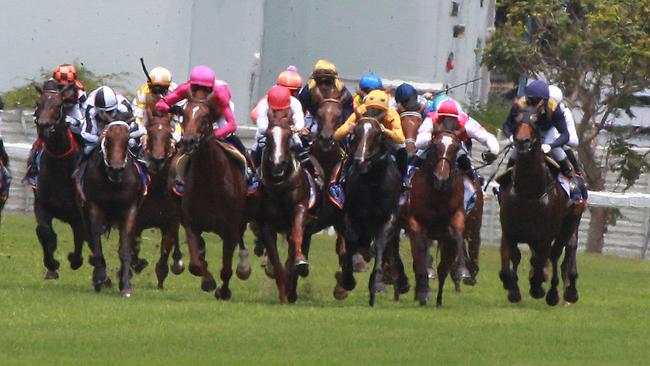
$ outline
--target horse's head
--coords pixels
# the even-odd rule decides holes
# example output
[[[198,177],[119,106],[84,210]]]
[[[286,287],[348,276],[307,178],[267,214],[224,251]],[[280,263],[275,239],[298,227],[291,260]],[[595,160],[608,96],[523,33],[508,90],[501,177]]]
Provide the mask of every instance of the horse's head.
[[[214,105],[212,93],[206,94],[206,90],[199,90],[191,94],[184,109],[183,122],[183,139],[187,153],[192,154],[198,147],[200,143],[210,137],[213,131],[213,127],[212,123],[218,119],[218,114],[217,107]]]
[[[434,189],[443,190],[449,187],[454,175],[453,173],[458,152],[460,148],[460,140],[454,131],[444,130],[439,130],[433,135],[431,144],[433,161],[433,179]]]
[[[143,151],[144,157],[149,163],[149,169],[154,173],[160,170],[164,164],[175,152],[175,143],[172,135],[173,131],[171,124],[171,114],[163,114],[157,111],[153,112],[147,109],[148,116],[147,131],[147,139]]]
[[[107,176],[110,182],[115,183],[121,183],[123,174],[127,165],[128,155],[129,126],[126,122],[120,121],[115,121],[108,124],[104,130],[101,137],[101,152],[106,171]]]
[[[376,115],[370,111],[364,116],[360,117],[353,133],[351,147],[351,155],[354,160],[353,164],[359,169],[360,173],[364,174],[368,172],[375,161],[381,159],[384,152],[387,152],[385,141],[385,135],[383,134],[381,124],[379,120],[383,118],[382,114]]]
[[[400,115],[401,124],[402,128],[405,138],[405,142],[407,150],[409,157],[415,155],[416,151],[415,143],[419,127],[422,123],[422,116],[419,111],[403,111]]]
[[[292,136],[292,132],[289,128],[278,125],[269,124],[269,127],[266,132],[266,145],[262,160],[263,179],[268,179],[273,183],[279,183],[285,181],[297,167],[294,166],[297,162],[290,153],[289,147]]]
[[[58,82],[49,79],[43,86],[43,88],[35,87],[40,94],[34,114],[34,119],[39,137],[46,140],[55,134],[57,130],[63,131],[65,126],[65,116],[64,109],[68,101],[73,97],[76,92],[72,83],[67,85],[59,90]]]
[[[526,154],[535,150],[540,150],[541,144],[539,130],[537,126],[537,122],[540,117],[537,106],[526,106],[519,109],[517,113],[514,117],[516,123],[516,127],[512,137],[518,154]]]
[[[318,122],[317,141],[325,151],[329,150],[335,146],[335,143],[333,137],[335,131],[342,123],[342,115],[343,109],[340,92],[332,86],[328,87],[319,84],[318,89],[317,98],[318,108],[316,118]]]

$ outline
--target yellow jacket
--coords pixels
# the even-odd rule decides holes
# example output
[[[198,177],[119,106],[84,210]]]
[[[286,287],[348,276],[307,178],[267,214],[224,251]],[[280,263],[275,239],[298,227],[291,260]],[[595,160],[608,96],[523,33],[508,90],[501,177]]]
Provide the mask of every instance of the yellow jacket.
[[[385,133],[391,140],[393,142],[397,144],[403,144],[405,140],[401,125],[401,121],[398,113],[393,108],[389,108],[385,118],[381,121],[380,121],[385,128]],[[352,113],[349,117],[335,132],[334,139],[338,141],[342,140],[348,133],[348,128],[351,123],[356,123],[357,117],[355,113]],[[360,105],[357,110],[358,113],[362,115],[365,113],[366,109],[365,105]]]
[[[137,91],[132,105],[135,118],[136,116],[136,123],[142,127],[146,127],[147,109],[153,111],[155,107],[155,102],[149,88],[148,83],[144,83]],[[173,126],[176,133],[180,136],[181,132],[181,124],[176,121],[177,117],[173,117],[173,122],[175,122]],[[170,83],[169,92],[172,92],[177,86],[175,83]]]

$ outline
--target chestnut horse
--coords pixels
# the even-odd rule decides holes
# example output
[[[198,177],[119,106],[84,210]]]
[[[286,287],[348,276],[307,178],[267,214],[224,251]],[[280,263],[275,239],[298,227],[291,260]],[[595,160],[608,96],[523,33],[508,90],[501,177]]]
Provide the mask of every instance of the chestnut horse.
[[[577,248],[577,230],[584,206],[577,204],[568,207],[565,193],[545,162],[545,156],[541,150],[540,133],[536,123],[539,116],[532,106],[527,106],[521,110],[516,118],[518,123],[513,135],[514,146],[517,150],[516,162],[509,176],[500,177],[499,182],[501,186],[498,194],[502,235],[500,250],[501,254],[501,270],[499,274],[504,287],[508,292],[508,301],[519,302],[521,298],[518,282],[517,270],[521,257],[517,243],[528,243],[531,253],[530,295],[536,299],[546,296],[546,303],[552,306],[560,302],[557,288],[559,281],[557,263],[564,249],[565,254],[562,264],[562,274],[564,285],[563,299],[570,304],[578,301],[578,293],[576,283],[578,277],[576,252]],[[544,268],[550,258],[553,269],[550,289],[547,294],[542,284],[545,280]]]
[[[462,173],[456,166],[456,156],[460,146],[460,140],[453,131],[439,131],[433,135],[431,150],[421,168],[414,174],[408,210],[409,230],[416,280],[416,299],[424,306],[432,296],[429,286],[426,262],[426,254],[428,247],[427,239],[438,240],[440,251],[440,263],[437,268],[438,280],[438,289],[436,304],[441,307],[443,289],[446,278],[450,271],[455,260],[461,278],[469,276],[466,266],[463,235],[465,216],[463,201],[464,186]]]
[[[67,101],[75,96],[76,91],[71,83],[59,91],[56,81],[49,81],[44,84],[44,90],[39,89],[40,95],[34,117],[39,139],[35,145],[44,145],[44,152],[40,158],[40,168],[38,174],[38,184],[34,192],[34,212],[37,223],[36,234],[43,249],[44,259],[44,264],[47,269],[46,279],[57,279],[58,275],[59,262],[53,257],[57,246],[57,236],[52,227],[52,219],[56,218],[70,225],[73,233],[74,252],[69,253],[68,259],[73,270],[79,269],[83,262],[82,253],[83,243],[88,240],[79,207],[75,199],[75,184],[72,176],[78,160],[80,150],[72,133],[65,121],[65,110]]]
[[[138,210],[144,198],[144,188],[134,159],[128,152],[129,125],[122,121],[113,121],[106,126],[98,142],[98,146],[89,158],[85,173],[85,177],[80,196],[85,197],[86,201],[82,203],[90,236],[90,244],[92,252],[91,264],[95,267],[93,273],[93,283],[96,291],[100,291],[103,284],[107,281],[106,266],[102,248],[101,235],[109,228],[114,225],[119,228],[119,256],[121,264],[119,272],[119,286],[122,296],[130,297],[132,293],[131,276],[132,244],[136,237],[136,222]]]
[[[308,272],[307,258],[303,252],[304,231],[307,220],[307,211],[309,207],[309,193],[310,189],[307,175],[294,155],[289,149],[293,133],[288,125],[278,124],[275,118],[271,118],[266,134],[267,143],[264,150],[260,169],[261,173],[261,203],[257,218],[257,223],[261,239],[265,246],[278,288],[281,303],[293,302],[297,301],[297,275],[306,276]],[[280,261],[277,246],[277,233],[286,233],[288,245],[288,255],[286,269]],[[269,113],[283,113],[277,110]],[[289,281],[287,285],[287,275]]]
[[[221,111],[214,101],[213,95],[199,90],[195,95],[190,95],[184,110],[183,127],[183,147],[187,163],[183,172],[179,172],[184,177],[185,185],[181,204],[182,222],[186,230],[190,255],[190,271],[193,275],[202,277],[201,289],[205,291],[215,290],[215,297],[224,300],[230,299],[232,295],[229,286],[229,282],[232,275],[232,260],[234,250],[238,243],[242,243],[247,221],[247,208],[246,185],[241,165],[213,138],[213,122],[218,120]],[[202,232],[213,232],[220,236],[223,242],[222,268],[220,274],[223,284],[218,289],[215,279],[208,269],[208,263],[205,259],[205,242],[202,236]],[[237,274],[241,279],[245,279],[238,270]]]
[[[344,221],[344,233],[347,249],[344,256],[340,285],[349,292],[357,285],[353,275],[352,256],[361,248],[368,249],[373,241],[375,246],[375,261],[369,282],[370,306],[374,306],[376,292],[383,290],[385,285],[382,271],[384,251],[399,234],[398,220],[399,202],[402,180],[401,175],[391,154],[391,146],[382,130],[378,119],[368,116],[362,116],[354,129],[348,159],[352,159],[345,188]],[[400,253],[391,253],[398,256]]]
[[[136,224],[136,241],[134,245],[134,269],[138,274],[147,264],[146,260],[138,258],[142,231],[148,228],[158,228],[161,234],[160,257],[155,269],[158,281],[158,288],[162,289],[169,270],[168,265],[169,256],[173,249],[173,263],[170,267],[174,274],[180,274],[184,269],[178,235],[181,217],[181,198],[172,192],[171,187],[174,178],[171,167],[172,160],[176,152],[175,141],[172,135],[171,114],[165,114],[153,113],[147,109],[148,119],[147,128],[147,138],[143,148],[143,156],[148,163],[151,180],[149,185],[148,192],[138,213]]]

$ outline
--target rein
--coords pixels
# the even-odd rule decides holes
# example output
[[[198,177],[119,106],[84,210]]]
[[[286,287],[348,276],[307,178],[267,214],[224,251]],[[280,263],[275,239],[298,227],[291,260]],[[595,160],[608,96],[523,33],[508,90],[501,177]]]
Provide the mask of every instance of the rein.
[[[60,160],[65,159],[71,156],[79,150],[77,142],[73,135],[73,134],[70,128],[67,128],[67,133],[70,143],[69,149],[64,152],[60,154],[53,152],[48,149],[46,144],[44,144],[45,148],[45,152],[47,156]]]
[[[509,152],[513,145],[512,146],[512,143],[506,146],[497,156],[503,154],[503,156],[497,165],[496,169],[495,170],[491,175],[487,181],[483,189],[484,193],[487,189],[487,188],[498,172],[500,167],[505,159],[506,155],[507,157],[507,152]],[[486,164],[482,167],[486,166],[488,164]],[[483,168],[479,167],[478,169]]]

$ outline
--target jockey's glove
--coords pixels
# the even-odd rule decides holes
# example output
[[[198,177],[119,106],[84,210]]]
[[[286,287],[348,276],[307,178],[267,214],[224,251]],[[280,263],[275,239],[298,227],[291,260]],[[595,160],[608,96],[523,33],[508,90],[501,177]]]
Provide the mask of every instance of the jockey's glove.
[[[542,151],[544,154],[548,154],[551,150],[551,146],[548,144],[542,144],[541,147]]]
[[[496,160],[497,156],[497,155],[489,151],[487,151],[482,154],[482,156],[483,160],[488,164],[490,164],[494,162]]]

